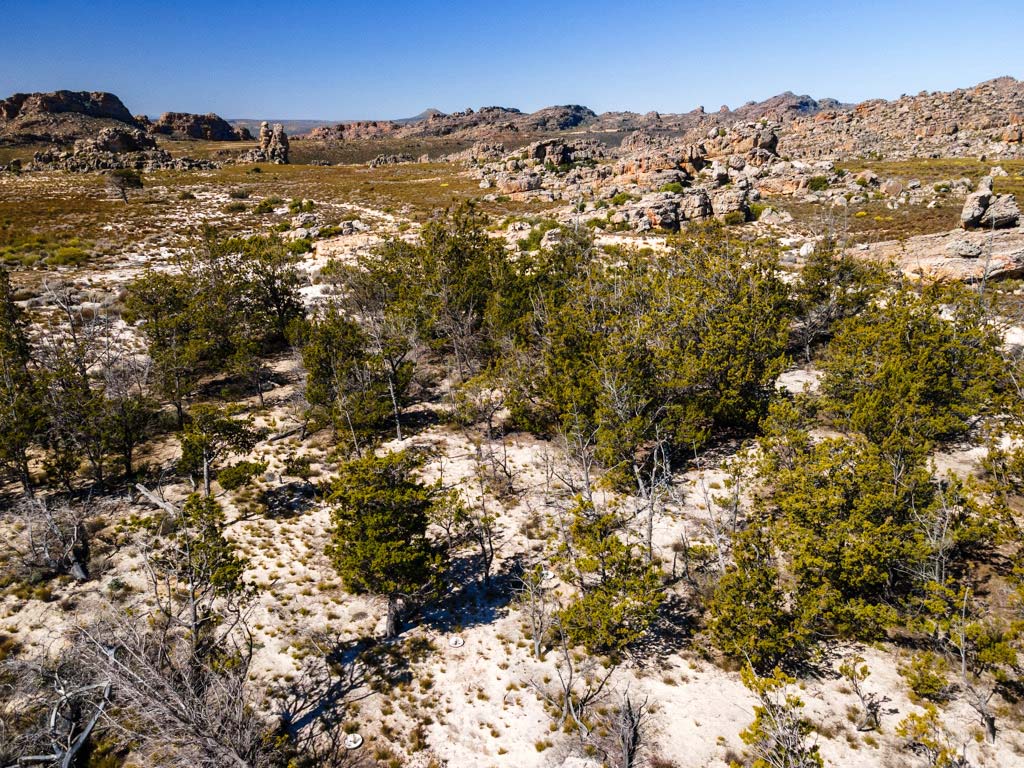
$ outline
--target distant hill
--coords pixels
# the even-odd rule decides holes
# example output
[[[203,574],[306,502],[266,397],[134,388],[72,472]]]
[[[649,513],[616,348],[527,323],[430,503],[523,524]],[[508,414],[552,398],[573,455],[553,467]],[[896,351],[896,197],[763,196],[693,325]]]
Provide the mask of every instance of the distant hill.
[[[323,120],[275,119],[263,118],[259,119],[247,118],[236,118],[227,120],[231,125],[238,129],[247,129],[254,135],[258,135],[260,124],[265,121],[274,124],[281,123],[286,133],[290,135],[307,133],[316,128],[333,124],[337,121]]]
[[[75,92],[63,90],[49,93],[14,94],[0,102],[0,142],[11,144],[36,143],[69,143],[81,138],[94,135],[102,128],[121,127],[139,127],[133,116],[117,96],[106,92]]]

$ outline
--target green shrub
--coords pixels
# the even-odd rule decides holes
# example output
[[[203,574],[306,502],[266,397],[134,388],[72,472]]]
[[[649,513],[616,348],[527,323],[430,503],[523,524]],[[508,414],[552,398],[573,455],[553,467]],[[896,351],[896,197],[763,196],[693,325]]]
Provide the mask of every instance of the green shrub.
[[[65,246],[57,248],[50,257],[46,259],[47,264],[54,266],[63,266],[78,265],[87,259],[88,255],[86,251],[81,248],[73,246]]]
[[[761,203],[750,203],[749,206],[750,216],[751,220],[755,221],[759,220],[762,214],[769,206]]]
[[[284,201],[279,197],[273,196],[262,199],[254,208],[254,213],[261,214],[273,212],[276,207],[280,206]]]
[[[526,252],[540,249],[542,239],[547,232],[557,228],[558,224],[555,220],[545,219],[533,227],[527,237],[519,242],[519,247],[521,251]]]
[[[247,208],[245,204],[241,202],[233,202],[226,205],[223,210],[227,213],[236,213],[243,212],[247,210]]]
[[[234,189],[229,191],[229,198],[237,200],[245,200],[250,197],[250,193],[248,190],[238,189]]]
[[[283,473],[288,476],[297,477],[304,480],[308,480],[312,476],[311,467],[311,459],[307,456],[290,456],[286,462],[284,468]]]
[[[736,226],[745,223],[746,219],[746,215],[741,211],[733,211],[724,215],[723,222],[728,226]]]
[[[258,475],[266,471],[267,463],[244,460],[225,468],[218,473],[217,479],[222,488],[229,491],[234,491],[248,483]]]
[[[950,686],[946,676],[948,672],[948,663],[945,658],[934,653],[927,651],[913,655],[908,664],[899,668],[899,672],[903,677],[911,691],[912,699],[940,702],[948,700],[950,693]]]
[[[683,185],[679,182],[671,182],[663,185],[659,190],[661,192],[680,194],[683,192]]]
[[[313,248],[311,239],[307,237],[305,238],[300,238],[292,241],[287,244],[287,250],[291,253],[297,255],[310,252]]]
[[[808,184],[808,188],[810,191],[819,192],[828,189],[830,185],[828,177],[819,175],[810,178]]]
[[[290,212],[294,214],[312,212],[316,206],[313,200],[306,200],[292,199],[288,205]]]
[[[614,206],[620,206],[636,198],[628,193],[624,192],[620,192],[612,197],[609,202]]]

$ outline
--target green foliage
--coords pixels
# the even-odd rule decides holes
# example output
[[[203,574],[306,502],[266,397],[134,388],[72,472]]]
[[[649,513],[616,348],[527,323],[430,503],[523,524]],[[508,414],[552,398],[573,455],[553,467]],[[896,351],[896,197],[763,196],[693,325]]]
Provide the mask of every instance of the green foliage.
[[[908,663],[900,667],[899,671],[906,682],[912,694],[912,698],[929,700],[935,702],[943,702],[948,700],[952,691],[948,678],[949,670],[949,663],[944,657],[928,650],[913,654]]]
[[[911,712],[897,725],[896,734],[907,741],[909,749],[925,758],[929,768],[955,768],[963,764],[951,737],[943,725],[938,710],[934,704],[928,704],[922,713]]]
[[[182,263],[180,273],[148,272],[128,285],[125,320],[139,324],[155,367],[157,393],[176,406],[180,425],[184,420],[184,402],[191,396],[201,376],[230,371],[249,378],[261,392],[259,357],[282,346],[288,325],[304,315],[294,257],[277,238],[220,238],[208,230],[196,251]]]
[[[809,179],[807,187],[810,192],[819,192],[827,190],[830,186],[829,177],[820,175],[818,176],[814,176]]]
[[[748,664],[758,671],[768,671],[780,663],[798,660],[805,652],[809,637],[787,605],[786,596],[781,588],[778,570],[771,562],[771,542],[753,528],[738,537],[734,549],[734,562],[720,579],[709,604],[709,634],[714,645],[726,656]]]
[[[833,242],[823,242],[816,246],[800,273],[795,287],[794,304],[798,322],[794,340],[803,347],[806,358],[810,361],[813,345],[831,338],[838,324],[864,310],[884,286],[884,273],[880,268],[858,259],[846,251],[838,252]]]
[[[822,362],[822,389],[824,410],[842,427],[864,434],[898,470],[921,458],[937,443],[964,435],[973,420],[992,407],[1001,372],[998,331],[986,322],[976,296],[964,289],[935,287],[918,294],[900,289],[888,297],[884,305],[872,304],[840,326]]]
[[[661,186],[659,192],[666,193],[683,194],[684,189],[683,185],[679,182],[669,182]]]
[[[179,465],[180,470],[193,474],[199,472],[203,478],[206,495],[210,494],[210,483],[216,470],[216,465],[224,457],[232,454],[247,453],[255,447],[262,434],[253,426],[251,417],[246,419],[236,419],[237,408],[220,408],[214,405],[198,404],[191,410],[189,423],[179,437],[182,453]],[[229,480],[239,478],[239,471],[228,473]]]
[[[558,228],[558,222],[550,219],[545,219],[532,227],[527,237],[519,241],[519,250],[525,252],[535,251],[540,249],[542,240],[545,234],[550,231]]]
[[[29,451],[36,444],[43,426],[44,413],[40,379],[32,367],[31,351],[27,333],[28,321],[24,313],[14,300],[13,291],[7,271],[0,267],[0,467],[14,474],[28,493],[31,489],[32,481],[29,469]]]
[[[755,720],[739,734],[754,758],[751,768],[820,768],[824,765],[816,743],[809,743],[809,737],[814,730],[811,722],[801,714],[804,705],[801,698],[785,690],[797,681],[775,668],[770,676],[760,677],[748,666],[741,671],[742,683],[752,692],[759,702],[754,708]]]
[[[289,241],[286,247],[289,254],[298,255],[311,252],[313,248],[312,241],[309,237],[304,238],[297,238]]]
[[[623,254],[619,263],[585,263],[580,259],[552,272],[562,285],[529,287],[535,305],[543,300],[544,320],[518,357],[517,378],[507,385],[512,413],[519,422],[536,431],[563,428],[597,432],[599,458],[608,466],[629,468],[640,447],[657,438],[688,452],[706,440],[713,426],[749,428],[760,420],[772,396],[774,380],[784,367],[788,323],[786,289],[776,273],[776,254],[770,247],[746,246],[730,241],[720,227],[711,227],[679,240],[671,255]]]
[[[266,462],[256,462],[247,460],[238,462],[221,470],[217,474],[217,480],[221,487],[229,491],[234,491],[249,483],[256,477],[265,472],[268,466]]]
[[[427,537],[426,533],[437,489],[425,485],[413,477],[421,462],[408,452],[396,452],[379,457],[371,454],[343,465],[333,485],[330,498],[332,527],[327,553],[349,591],[389,597],[389,614],[397,600],[418,598],[429,594],[437,588],[441,558]],[[396,628],[393,616],[389,615],[388,634],[393,634]]]
[[[225,520],[223,509],[215,499],[191,493],[183,506],[181,522],[172,536],[180,543],[176,550],[176,558],[185,552],[186,562],[169,562],[168,565],[194,582],[202,584],[215,598],[239,594],[248,589],[241,578],[249,566],[248,562],[236,554],[231,544],[224,536]]]
[[[285,201],[279,197],[272,196],[261,199],[253,209],[254,213],[259,214],[272,213],[276,208],[281,206]]]
[[[109,189],[120,196],[126,204],[128,190],[143,189],[143,184],[142,177],[139,172],[133,169],[122,168],[108,171],[106,175],[106,184]]]
[[[306,199],[301,200],[297,199],[292,199],[288,204],[288,208],[290,213],[294,214],[311,212],[315,209],[315,205],[314,201]]]
[[[725,214],[722,219],[723,223],[728,226],[735,226],[742,225],[746,220],[746,214],[742,211],[732,211]]]
[[[662,600],[662,595],[657,570],[645,561],[634,546],[624,541],[625,531],[621,520],[616,513],[598,513],[590,502],[577,499],[568,527],[566,540],[561,544],[558,559],[562,566],[562,577],[578,589],[574,599],[558,612],[558,618],[571,643],[584,646],[592,653],[618,654],[645,634]]]
[[[307,323],[293,328],[293,340],[301,350],[304,367],[307,373],[306,398],[311,407],[309,414],[315,424],[333,423],[337,435],[347,442],[350,449],[359,452],[381,432],[393,410],[391,382],[396,396],[401,402],[411,379],[411,365],[402,365],[393,373],[372,350],[371,340],[358,323],[348,318],[339,305],[332,304],[325,307]]]

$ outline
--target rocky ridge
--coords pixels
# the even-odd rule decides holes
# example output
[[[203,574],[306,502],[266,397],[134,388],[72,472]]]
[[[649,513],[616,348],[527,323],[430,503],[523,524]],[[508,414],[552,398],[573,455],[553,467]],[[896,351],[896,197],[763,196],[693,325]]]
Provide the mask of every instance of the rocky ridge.
[[[254,138],[247,128],[236,128],[219,116],[213,113],[203,115],[175,112],[165,112],[155,121],[151,121],[145,116],[140,116],[135,119],[150,133],[179,138],[215,141],[248,141]]]

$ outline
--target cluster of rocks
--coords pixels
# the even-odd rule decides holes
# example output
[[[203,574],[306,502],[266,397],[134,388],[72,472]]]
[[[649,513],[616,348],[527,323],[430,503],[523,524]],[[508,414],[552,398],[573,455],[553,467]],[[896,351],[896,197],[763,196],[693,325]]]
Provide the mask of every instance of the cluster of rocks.
[[[282,124],[275,124],[272,128],[266,120],[261,123],[258,139],[260,145],[239,157],[239,162],[285,164],[289,163],[289,140]]]
[[[986,176],[980,181],[977,190],[967,196],[960,217],[961,226],[965,229],[1003,229],[1018,226],[1021,214],[1013,194],[996,195],[993,191],[993,176]]]
[[[122,169],[146,170],[169,169],[179,170],[210,169],[218,167],[213,161],[192,159],[186,157],[174,158],[168,151],[157,148],[154,139],[140,129],[132,127],[101,128],[95,137],[77,140],[71,148],[54,147],[34,153],[29,170],[61,170],[73,172],[89,172]]]
[[[286,240],[295,240],[309,238],[341,236],[347,236],[367,232],[371,228],[359,219],[346,220],[332,225],[327,225],[321,217],[314,213],[304,213],[294,216],[291,220],[291,229],[283,233],[282,237]]]
[[[368,162],[369,167],[374,168],[391,165],[411,163],[417,162],[417,159],[406,153],[398,154],[380,154]]]
[[[135,120],[149,133],[182,138],[216,141],[247,141],[253,138],[248,128],[236,128],[222,118],[213,113],[203,115],[174,112],[165,112],[155,122],[144,116],[136,116]]]
[[[972,88],[902,97],[896,101],[873,100],[840,109],[822,111],[812,116],[797,118],[787,123],[782,143],[785,154],[807,158],[818,157],[841,158],[881,156],[893,160],[915,157],[963,157],[983,155],[1024,156],[1024,134],[1021,124],[1024,113],[1024,83],[1008,77],[983,82]]]
[[[750,213],[750,204],[761,197],[756,182],[768,176],[773,166],[783,163],[777,154],[778,138],[772,126],[764,122],[739,124],[728,130],[715,129],[696,144],[640,130],[627,136],[616,150],[594,139],[550,139],[533,143],[499,160],[484,163],[475,169],[483,189],[495,189],[497,194],[552,200],[578,200],[585,190],[599,201],[597,207],[617,206],[607,217],[610,225],[644,231],[654,228],[676,230],[685,222],[740,213],[746,219]],[[477,149],[472,153],[475,158],[485,154]]]

